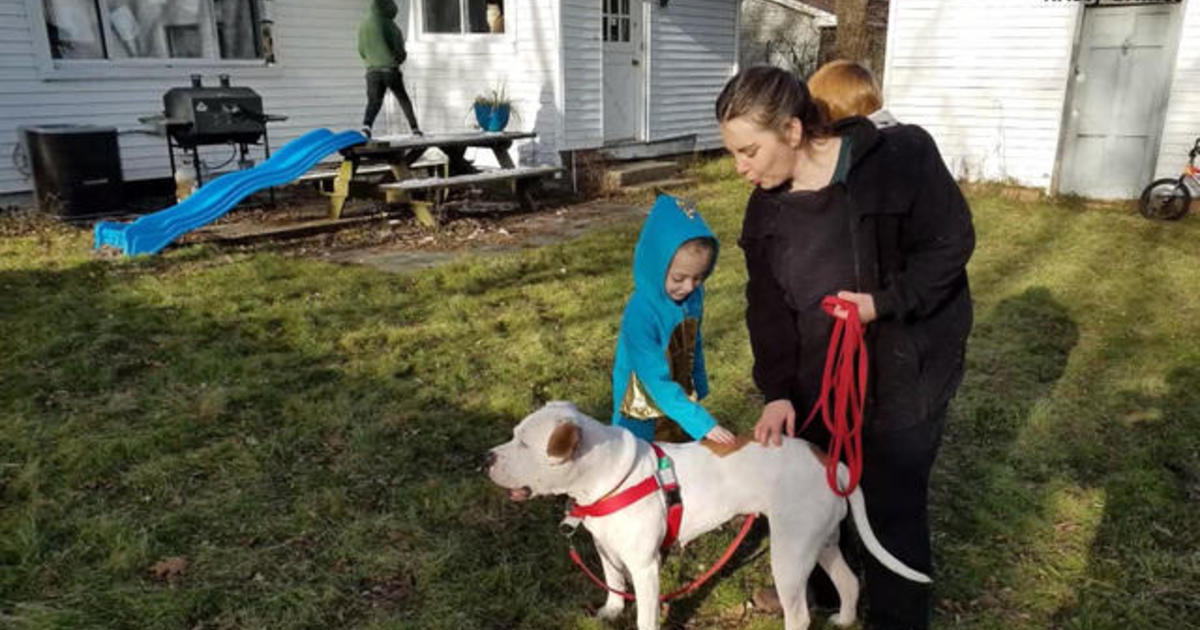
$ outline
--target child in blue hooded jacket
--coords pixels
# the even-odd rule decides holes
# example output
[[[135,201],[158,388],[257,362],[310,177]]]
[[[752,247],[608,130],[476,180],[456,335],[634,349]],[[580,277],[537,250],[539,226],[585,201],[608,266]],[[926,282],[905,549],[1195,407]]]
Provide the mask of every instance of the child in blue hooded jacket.
[[[675,422],[694,440],[705,438],[723,443],[733,443],[734,435],[721,426],[698,401],[707,395],[708,389],[700,328],[703,312],[703,283],[715,265],[719,243],[698,212],[669,195],[659,195],[645,222],[634,253],[634,289],[623,314],[612,375],[614,408],[612,421],[648,441],[654,441],[657,421],[664,418]]]

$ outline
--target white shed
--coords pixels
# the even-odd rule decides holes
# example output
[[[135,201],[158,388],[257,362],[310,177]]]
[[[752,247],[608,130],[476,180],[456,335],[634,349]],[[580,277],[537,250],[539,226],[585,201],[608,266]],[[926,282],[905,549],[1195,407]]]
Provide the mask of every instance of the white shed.
[[[718,147],[719,135],[712,113],[714,99],[737,65],[738,0],[399,0],[397,23],[406,34],[409,57],[402,70],[424,131],[462,131],[475,125],[468,113],[475,96],[502,85],[513,98],[517,117],[511,127],[537,131],[537,140],[513,148],[520,162],[559,164],[565,151],[621,146],[643,154]],[[369,0],[69,0],[0,0],[0,156],[0,193],[27,190],[31,185],[7,158],[18,141],[17,130],[22,125],[68,123],[137,128],[137,117],[160,112],[165,90],[188,83],[188,74],[199,73],[214,84],[218,73],[230,74],[233,84],[251,87],[262,95],[266,111],[291,117],[270,127],[273,147],[316,127],[358,128],[365,103],[363,71],[356,52],[355,33]],[[167,177],[169,169],[164,139],[124,133],[119,140],[126,180]],[[264,50],[263,19],[272,34],[273,50]],[[493,20],[498,7],[504,15],[501,27]],[[138,17],[157,11],[153,24]],[[210,148],[212,162],[224,154]]]
[[[907,0],[891,3],[884,84],[885,105],[903,121],[924,125],[937,139],[947,163],[958,176],[973,180],[1007,180],[1057,193],[1074,193],[1097,198],[1134,198],[1151,179],[1178,174],[1196,137],[1200,135],[1200,3],[1196,0],[1007,0],[998,3],[973,0]]]

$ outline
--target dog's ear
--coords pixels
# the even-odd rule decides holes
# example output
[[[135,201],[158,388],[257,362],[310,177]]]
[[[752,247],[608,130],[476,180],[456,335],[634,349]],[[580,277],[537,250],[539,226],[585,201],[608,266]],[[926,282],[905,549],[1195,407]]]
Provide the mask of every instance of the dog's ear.
[[[555,428],[548,439],[547,448],[547,454],[552,464],[557,465],[565,463],[574,457],[581,439],[581,428],[576,424],[568,420],[562,420]]]

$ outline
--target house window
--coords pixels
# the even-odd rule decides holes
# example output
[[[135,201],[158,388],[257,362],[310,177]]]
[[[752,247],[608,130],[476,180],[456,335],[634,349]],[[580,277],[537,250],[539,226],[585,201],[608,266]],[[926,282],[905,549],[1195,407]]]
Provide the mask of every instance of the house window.
[[[504,0],[422,0],[423,26],[424,33],[435,34],[501,34],[505,33],[504,16]]]
[[[631,21],[632,17],[630,5],[630,0],[602,0],[602,34],[604,42],[630,42]]]
[[[257,0],[43,0],[46,24],[52,57],[56,59],[200,58],[205,59],[258,59],[262,57],[259,37]]]

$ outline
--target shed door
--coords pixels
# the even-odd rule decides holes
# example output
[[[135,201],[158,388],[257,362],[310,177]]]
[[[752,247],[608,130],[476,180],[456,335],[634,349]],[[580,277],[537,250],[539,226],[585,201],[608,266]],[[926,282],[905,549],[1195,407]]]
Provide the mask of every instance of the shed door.
[[[643,75],[642,0],[602,0],[602,18],[604,69],[603,75],[604,99],[604,142],[642,139],[643,98]]]
[[[1152,176],[1166,107],[1174,48],[1172,40],[1178,15],[1176,3],[1159,5],[1086,7],[1074,74],[1074,84],[1069,103],[1063,155],[1060,171],[1059,191],[1100,198],[1135,198]]]

